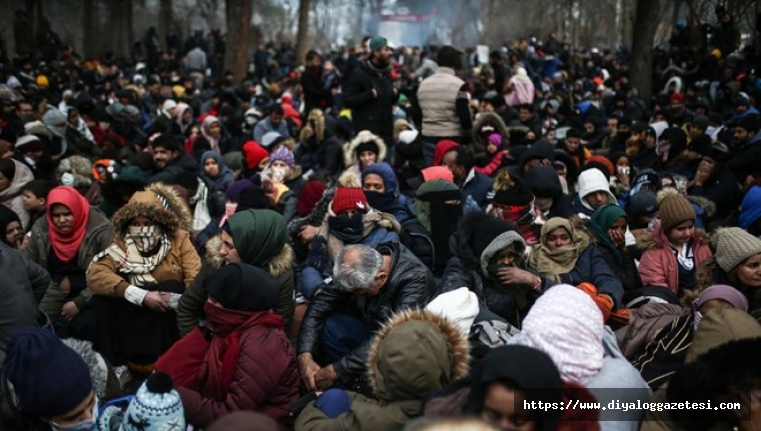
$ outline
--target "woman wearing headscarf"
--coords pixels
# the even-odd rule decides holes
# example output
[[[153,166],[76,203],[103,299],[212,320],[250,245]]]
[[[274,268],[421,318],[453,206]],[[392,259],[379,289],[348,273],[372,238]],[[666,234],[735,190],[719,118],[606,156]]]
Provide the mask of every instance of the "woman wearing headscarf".
[[[379,162],[366,167],[361,174],[362,187],[366,198],[370,206],[380,211],[394,215],[399,222],[403,223],[412,217],[412,213],[406,204],[406,198],[398,192],[398,183],[392,167],[388,164],[384,162]]]
[[[212,151],[221,154],[220,146],[221,132],[221,121],[215,116],[209,114],[204,120],[201,126],[201,136],[205,138],[209,142]]]
[[[177,103],[174,113],[175,121],[173,124],[173,133],[176,135],[181,135],[187,138],[190,134],[192,127],[197,124],[194,118],[193,108],[189,105],[183,102]]]
[[[202,264],[187,232],[192,229],[192,218],[186,205],[174,190],[158,182],[133,195],[127,204],[117,211],[112,220],[115,237],[114,241],[107,249],[96,256],[87,273],[87,280],[93,292],[93,309],[95,317],[94,347],[115,365],[128,365],[131,371],[140,374],[150,374],[155,360],[179,339],[175,312],[180,296],[195,278]]]
[[[48,129],[60,143],[60,149],[56,155],[60,158],[64,156],[76,155],[80,155],[92,160],[99,158],[100,151],[95,143],[89,140],[80,134],[75,127],[71,126],[66,115],[58,109],[50,106],[43,116],[43,122]]]
[[[649,401],[651,393],[645,381],[620,352],[613,331],[604,324],[600,309],[586,292],[569,285],[557,285],[546,291],[536,302],[524,320],[521,332],[511,339],[511,343],[535,348],[549,355],[559,370],[561,379],[579,383],[587,388],[601,405],[605,406],[612,401],[635,404]],[[600,412],[601,429],[638,430],[643,409],[631,409],[627,411],[608,409]]]
[[[242,263],[263,269],[278,280],[280,288],[280,295],[273,309],[283,320],[286,330],[290,330],[294,309],[294,291],[293,252],[289,244],[285,221],[281,215],[271,210],[247,210],[233,214],[221,228],[218,235],[210,239],[205,246],[206,255],[203,267],[180,299],[178,311],[178,324],[181,336],[187,333],[198,324],[208,294],[204,287],[204,280],[213,272],[226,265]]]
[[[591,232],[605,261],[613,272],[619,276],[625,292],[630,292],[642,286],[634,257],[627,250],[625,242],[625,235],[627,228],[627,214],[619,205],[609,204],[596,210],[590,219],[589,226]]]
[[[188,422],[197,427],[206,427],[221,417],[235,411],[249,410],[260,412],[282,423],[288,417],[291,405],[299,398],[300,380],[293,347],[288,340],[281,317],[272,310],[280,295],[279,281],[265,271],[250,265],[236,263],[222,266],[202,282],[209,298],[203,304],[206,320],[203,326],[197,326],[163,355],[156,364],[156,369],[171,375],[182,400]]]
[[[216,151],[205,151],[201,158],[201,169],[200,176],[208,186],[209,185],[212,189],[224,192],[234,181],[234,173],[227,167],[222,158]]]
[[[761,308],[761,240],[738,227],[718,229],[714,234],[711,241],[715,249],[715,254],[706,260],[697,272],[697,290],[690,295],[686,295],[685,300],[688,301],[696,296],[703,290],[714,284],[726,284],[735,288],[744,294],[749,304],[748,309],[751,314],[755,316],[759,315]]]
[[[698,297],[692,305],[690,313],[673,320],[670,324],[659,331],[647,344],[643,352],[631,361],[653,390],[657,389],[670,379],[674,372],[684,364],[686,354],[692,342],[695,332],[698,328],[703,317],[710,311],[716,309],[733,308],[746,312],[748,311],[748,300],[739,290],[727,285],[713,285],[704,290]]]
[[[543,225],[541,231],[540,242],[535,247],[528,260],[529,267],[540,275],[553,281],[576,285],[583,283],[591,283],[599,294],[594,299],[601,306],[614,309],[622,306],[623,287],[618,277],[607,264],[599,249],[595,245],[590,245],[588,235],[580,230],[575,228],[569,220],[560,218],[552,218]]]
[[[60,186],[51,190],[47,197],[48,210],[45,217],[38,220],[32,228],[25,254],[49,273],[55,286],[48,289],[40,305],[40,309],[47,314],[60,334],[73,336],[77,338],[89,339],[92,314],[90,307],[92,294],[86,279],[86,272],[94,257],[113,243],[113,232],[108,219],[98,210],[90,205],[78,191],[69,186]]]
[[[22,191],[23,187],[34,179],[32,171],[25,165],[13,159],[0,159],[0,204],[4,205],[14,211],[18,216],[25,231],[30,228],[30,214],[24,209]]]
[[[0,205],[0,241],[13,248],[18,249],[23,249],[26,245],[25,243],[28,238],[25,234],[19,218],[17,214],[9,208],[3,205]]]

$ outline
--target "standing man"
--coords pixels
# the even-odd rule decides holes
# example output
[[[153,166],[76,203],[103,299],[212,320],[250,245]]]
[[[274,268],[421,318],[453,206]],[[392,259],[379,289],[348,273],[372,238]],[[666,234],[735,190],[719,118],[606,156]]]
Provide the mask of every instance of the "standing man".
[[[424,157],[428,166],[433,164],[435,148],[437,143],[442,140],[450,140],[462,144],[462,137],[472,129],[472,119],[469,104],[470,97],[467,90],[467,84],[454,73],[461,65],[462,53],[451,46],[444,46],[439,50],[437,59],[439,66],[436,73],[422,81],[417,92],[417,99],[422,112],[422,129]]]
[[[393,52],[385,38],[376,36],[369,40],[369,55],[361,64],[352,71],[345,89],[345,106],[352,110],[352,118],[355,131],[367,130],[383,138],[387,145],[391,146],[393,142],[393,121],[392,108],[399,94],[393,83],[390,73],[392,68],[392,58]]]
[[[306,54],[305,63],[305,69],[301,77],[301,83],[304,94],[304,103],[305,107],[303,111],[304,118],[308,117],[313,108],[318,108],[324,110],[330,106],[329,101],[331,97],[331,92],[330,88],[325,88],[323,81],[323,68],[321,56],[315,50],[311,50]]]

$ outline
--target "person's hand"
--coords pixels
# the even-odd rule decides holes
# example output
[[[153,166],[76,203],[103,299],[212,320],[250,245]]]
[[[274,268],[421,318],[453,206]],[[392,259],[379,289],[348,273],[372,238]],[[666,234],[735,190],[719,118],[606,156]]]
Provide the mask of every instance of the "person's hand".
[[[714,169],[713,165],[709,164],[704,161],[701,161],[698,167],[697,171],[693,180],[695,186],[702,187],[708,180],[712,174]]]
[[[169,309],[169,305],[168,298],[162,297],[161,293],[155,291],[147,293],[143,300],[143,305],[148,308],[156,311],[163,312],[167,311]]]
[[[67,321],[71,321],[78,315],[79,311],[78,307],[76,305],[73,301],[69,301],[64,304],[62,308],[61,314]]]
[[[310,225],[304,225],[301,229],[299,236],[305,244],[310,243],[314,239],[318,232],[320,228]]]
[[[299,355],[298,360],[302,379],[309,392],[317,389],[315,382],[315,375],[321,368],[313,359],[311,353],[306,352]]]
[[[502,267],[497,270],[497,277],[499,282],[504,285],[515,284],[524,284],[533,287],[538,285],[541,290],[541,279],[537,276],[527,271],[514,267]]]
[[[373,97],[377,99],[378,95],[378,93],[376,89],[374,87],[371,91],[373,95]]]
[[[625,244],[625,232],[618,229],[609,229],[608,234],[611,240],[616,246],[620,248],[624,248]]]
[[[309,123],[304,127],[303,132],[304,134],[307,139],[312,137],[314,135],[314,131]]]
[[[29,236],[27,235],[23,235],[17,240],[16,241],[16,248],[21,251],[25,250],[27,247],[29,243]]]
[[[69,277],[64,277],[60,282],[58,286],[64,297],[69,295],[71,289],[70,282],[68,278]]]
[[[620,184],[626,187],[630,187],[630,176],[628,175],[617,174],[617,176],[616,177]]]
[[[323,391],[329,388],[338,380],[338,376],[334,369],[332,364],[325,367],[316,372],[314,376],[314,380],[317,390]]]

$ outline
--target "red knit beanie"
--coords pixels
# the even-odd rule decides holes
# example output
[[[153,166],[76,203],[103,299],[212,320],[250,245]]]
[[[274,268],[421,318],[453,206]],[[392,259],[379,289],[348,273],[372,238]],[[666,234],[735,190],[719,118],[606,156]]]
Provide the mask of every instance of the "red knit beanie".
[[[243,145],[242,150],[248,169],[253,169],[257,167],[265,158],[269,156],[269,152],[260,145],[254,141],[248,141]]]
[[[684,97],[681,93],[675,92],[671,94],[671,95],[669,98],[669,102],[676,100],[682,103],[684,103]]]
[[[315,207],[324,194],[325,186],[321,181],[312,180],[308,182],[303,188],[298,200],[297,212],[300,217],[304,217],[313,211]]]
[[[363,191],[361,188],[339,186],[338,187],[331,203],[331,209],[333,213],[338,214],[344,211],[353,209],[364,212],[368,210],[369,206]]]
[[[442,140],[437,143],[435,150],[435,154],[433,166],[437,166],[441,165],[444,156],[448,152],[454,148],[459,146],[459,144],[453,141],[449,140]]]

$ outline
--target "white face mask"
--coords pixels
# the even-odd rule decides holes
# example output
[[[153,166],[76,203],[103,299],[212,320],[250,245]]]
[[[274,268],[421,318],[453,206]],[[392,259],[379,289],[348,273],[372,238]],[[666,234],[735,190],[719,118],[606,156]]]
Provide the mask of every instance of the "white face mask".
[[[272,176],[272,180],[277,183],[282,183],[286,175],[286,171],[284,168],[280,167],[272,167],[271,170]]]
[[[66,186],[71,186],[73,187],[75,183],[75,177],[70,173],[67,172],[61,175],[61,183]]]
[[[621,175],[629,175],[630,173],[630,167],[628,166],[618,166],[617,168],[617,172]]]
[[[96,396],[93,406],[91,414],[91,418],[75,424],[71,424],[63,426],[57,424],[51,421],[50,424],[52,431],[90,431],[96,429],[96,424],[99,411],[99,402]]]

